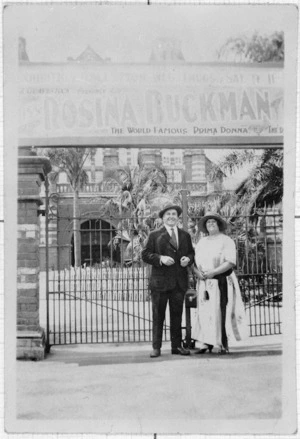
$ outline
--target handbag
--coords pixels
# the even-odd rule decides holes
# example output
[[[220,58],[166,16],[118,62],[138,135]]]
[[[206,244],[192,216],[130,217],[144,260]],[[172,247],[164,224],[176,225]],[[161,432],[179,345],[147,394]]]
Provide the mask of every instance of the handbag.
[[[205,287],[204,296],[204,300],[207,301],[209,300],[209,294],[206,288],[206,280],[204,281],[205,283]]]
[[[188,308],[197,308],[197,303],[196,290],[191,288],[190,288],[186,291],[185,300],[185,307]]]

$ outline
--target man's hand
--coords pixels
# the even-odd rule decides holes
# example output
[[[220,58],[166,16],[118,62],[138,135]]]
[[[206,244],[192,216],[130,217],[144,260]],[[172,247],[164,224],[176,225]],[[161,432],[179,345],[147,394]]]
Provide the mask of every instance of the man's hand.
[[[168,256],[161,256],[160,258],[160,262],[165,265],[170,266],[174,264],[175,263],[174,259]]]
[[[189,264],[190,260],[188,257],[184,256],[180,259],[180,263],[182,267],[185,267]]]
[[[190,301],[195,298],[197,298],[197,292],[196,289],[194,293],[189,293],[188,297],[190,300]]]

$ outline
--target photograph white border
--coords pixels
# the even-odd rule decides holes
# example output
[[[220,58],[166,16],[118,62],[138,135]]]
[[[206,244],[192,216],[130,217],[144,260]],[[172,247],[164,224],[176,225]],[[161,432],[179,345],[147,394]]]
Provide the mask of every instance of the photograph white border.
[[[16,241],[10,238],[16,234],[17,203],[10,200],[17,200],[17,168],[18,140],[13,122],[16,118],[17,111],[16,106],[17,98],[15,84],[18,67],[17,62],[16,31],[12,23],[8,26],[4,23],[4,93],[4,169],[9,169],[9,173],[4,171],[4,200],[5,232],[4,242],[6,250],[4,263],[5,271],[5,380],[7,390],[9,382],[9,392],[6,396],[5,410],[7,419],[6,425],[10,426],[18,424],[16,432],[28,433],[53,431],[54,423],[36,422],[36,430],[28,431],[28,423],[14,420],[14,402],[11,396],[15,390],[15,371],[11,361],[16,357],[15,345],[16,335],[15,321],[9,317],[16,314],[15,296],[9,292],[16,291],[16,276],[11,275],[16,272],[16,258],[17,250]],[[297,32],[294,14],[291,18],[289,31],[285,33],[287,52],[285,63],[285,115],[284,180],[285,194],[283,206],[284,214],[284,236],[283,257],[284,261],[295,260],[295,255],[292,256],[292,248],[296,239],[294,229],[295,224],[293,215],[286,214],[295,210],[295,181],[297,109],[296,104],[297,58],[298,48],[296,44],[297,40]],[[291,376],[295,376],[295,368],[296,362],[295,349],[296,323],[294,314],[295,302],[294,294],[284,295],[284,307],[289,310],[289,318],[283,320],[283,330],[284,338],[283,355],[284,367],[283,386],[285,393],[282,400],[286,416],[284,424],[294,422],[294,416],[291,417],[296,400],[289,395],[294,392],[295,382],[290,382]],[[294,264],[284,263],[284,269],[283,282],[287,290],[294,291],[295,279]],[[84,432],[100,432],[98,423],[88,422]],[[70,425],[59,425],[60,433],[69,432]],[[237,433],[226,429],[225,424],[222,433]],[[278,428],[274,434],[281,434],[286,432]],[[205,423],[201,421],[203,428],[202,434],[205,434]],[[296,205],[296,216],[300,211],[299,206]],[[127,434],[136,433],[135,431],[123,431]],[[79,427],[78,433],[82,431],[82,421]],[[182,431],[181,434],[190,434],[190,431]],[[56,420],[54,429],[58,429]],[[254,422],[259,425],[259,420]],[[72,421],[72,431],[74,426]]]

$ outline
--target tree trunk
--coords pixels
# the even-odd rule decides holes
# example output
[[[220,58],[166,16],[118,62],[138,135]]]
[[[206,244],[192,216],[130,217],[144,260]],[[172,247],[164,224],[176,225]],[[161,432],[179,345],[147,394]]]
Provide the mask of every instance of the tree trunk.
[[[79,267],[81,264],[81,239],[80,232],[79,211],[79,207],[78,203],[79,193],[78,189],[74,189],[73,208],[73,225],[74,247],[74,257],[75,267]]]

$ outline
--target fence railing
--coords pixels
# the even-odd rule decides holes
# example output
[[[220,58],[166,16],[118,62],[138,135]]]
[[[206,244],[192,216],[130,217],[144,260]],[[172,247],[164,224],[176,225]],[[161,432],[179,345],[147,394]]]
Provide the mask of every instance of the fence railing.
[[[51,324],[49,334],[50,344],[129,342],[151,341],[152,315],[148,284],[149,272],[147,267],[91,269],[87,267],[83,268],[49,272],[49,311]],[[260,282],[254,275],[238,276],[246,311],[250,336],[268,335],[281,333],[281,292],[279,291],[281,284],[279,273],[268,279],[266,292],[264,282]],[[169,317],[167,311],[164,336],[165,340],[169,340]],[[193,336],[194,311],[192,309],[191,322]],[[185,326],[185,317],[182,324]]]
[[[152,314],[148,286],[148,267],[108,268],[99,267],[95,268],[86,267],[76,269],[72,268],[58,271],[53,270],[49,272],[48,308],[51,322],[48,336],[49,344],[66,344],[75,343],[151,341]],[[168,339],[169,318],[167,318],[165,328],[165,339]]]
[[[89,220],[81,224],[82,266],[76,268],[70,265],[71,258],[65,246],[58,244],[56,254],[58,256],[57,269],[48,269],[48,293],[46,289],[46,282],[41,272],[41,296],[45,303],[47,294],[49,316],[48,339],[50,344],[110,342],[151,341],[152,312],[148,286],[150,267],[143,264],[139,258],[144,239],[147,234],[140,235],[134,228],[132,219],[119,220],[118,227],[102,218],[101,220]],[[237,251],[237,266],[236,270],[247,315],[250,336],[281,334],[282,281],[282,216],[273,213],[248,217],[230,218],[227,234],[235,240]],[[201,237],[198,226],[199,216],[190,217],[189,231],[195,244]],[[169,318],[167,310],[164,338],[169,340]],[[191,310],[191,332],[193,337],[193,310]],[[130,221],[130,230],[124,227]],[[185,326],[185,313],[183,313],[183,326]],[[149,223],[152,228],[155,224],[155,220]],[[58,269],[62,263],[65,269]]]

